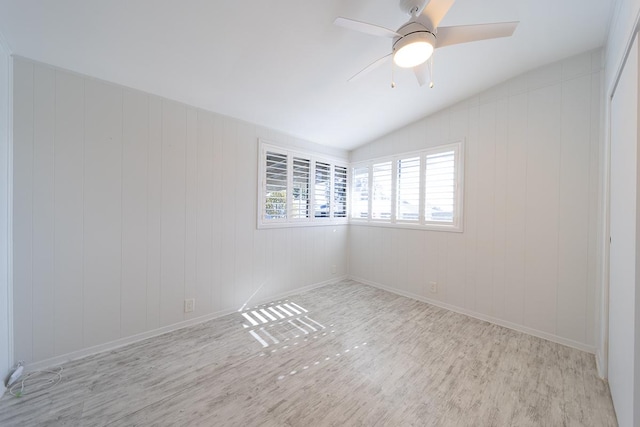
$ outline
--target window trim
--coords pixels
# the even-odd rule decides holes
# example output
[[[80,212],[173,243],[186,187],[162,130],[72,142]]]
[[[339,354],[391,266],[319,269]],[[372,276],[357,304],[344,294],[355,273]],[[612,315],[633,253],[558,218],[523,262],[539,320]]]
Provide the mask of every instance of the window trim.
[[[351,167],[347,160],[341,159],[302,149],[289,147],[259,138],[258,143],[258,164],[256,218],[258,229],[340,225],[349,223],[350,205],[349,193],[351,178]],[[266,188],[266,159],[267,151],[287,155],[287,181],[286,218],[264,220]],[[295,157],[309,160],[309,205],[308,218],[292,218],[293,204],[293,161]],[[315,217],[315,174],[316,162],[326,163],[330,165],[329,181],[331,186],[329,208],[329,217]],[[347,182],[346,215],[342,217],[334,217],[335,203],[335,170],[336,166],[347,168]]]
[[[421,150],[402,153],[351,163],[349,171],[351,176],[354,168],[367,167],[369,172],[368,182],[369,190],[369,210],[367,218],[353,218],[349,212],[349,223],[355,225],[362,225],[452,232],[464,232],[464,194],[465,144],[463,139],[452,142],[427,148]],[[455,176],[453,223],[443,223],[435,221],[427,221],[425,217],[425,203],[426,157],[435,154],[453,150],[456,168]],[[419,217],[418,221],[397,219],[397,192],[398,178],[397,173],[398,161],[420,156],[420,182]],[[373,177],[372,168],[374,164],[384,163],[385,162],[392,161],[392,186],[391,215],[390,220],[372,218],[372,187]],[[352,191],[352,184],[350,180],[349,191]],[[352,200],[351,193],[348,200]]]

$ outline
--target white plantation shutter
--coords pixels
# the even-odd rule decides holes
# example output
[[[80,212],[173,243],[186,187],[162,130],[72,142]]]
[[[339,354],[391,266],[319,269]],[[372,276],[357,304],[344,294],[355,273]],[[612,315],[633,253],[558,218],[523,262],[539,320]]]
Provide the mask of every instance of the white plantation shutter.
[[[397,198],[396,219],[402,221],[419,221],[420,201],[420,156],[397,160]]]
[[[264,215],[264,220],[278,220],[287,218],[287,184],[288,180],[287,169],[287,155],[280,153],[268,151],[266,154],[266,173],[265,182]]]
[[[361,162],[353,165],[351,171],[351,219],[355,222],[367,222],[372,225],[379,225],[403,228],[413,228],[461,232],[463,228],[463,193],[464,153],[462,141],[448,144],[411,153],[401,154],[390,157]]]
[[[355,167],[352,172],[351,197],[351,217],[355,219],[367,219],[369,212],[369,166],[362,166],[360,167]]]
[[[438,153],[430,154],[426,155],[425,188],[425,220],[427,221],[452,223],[454,218],[456,179],[455,156],[455,151],[451,150]]]
[[[331,187],[331,165],[323,162],[316,162],[315,165],[314,208],[314,215],[316,218],[323,217],[329,217],[330,213]]]
[[[334,217],[341,218],[345,218],[347,215],[347,166],[340,166],[336,165],[334,168]]]
[[[348,210],[353,221],[385,226],[453,231],[462,231],[463,221],[463,142],[458,142],[414,152],[354,164],[350,170],[343,162],[299,151],[295,151],[261,142],[258,206],[258,227],[274,227],[320,225],[330,223],[347,223]]]
[[[347,223],[348,166],[342,161],[270,144],[260,140],[258,184],[257,223],[258,228],[287,227]]]
[[[391,219],[391,214],[392,180],[392,161],[373,164],[372,196],[371,219]]]
[[[295,219],[300,219],[309,218],[310,210],[310,166],[311,164],[309,159],[294,157],[293,161],[292,202],[291,217]]]

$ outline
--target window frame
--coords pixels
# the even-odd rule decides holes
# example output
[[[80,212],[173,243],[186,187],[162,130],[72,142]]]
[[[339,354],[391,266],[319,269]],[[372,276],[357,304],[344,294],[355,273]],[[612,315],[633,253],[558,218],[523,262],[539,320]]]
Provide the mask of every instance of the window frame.
[[[259,138],[258,149],[257,203],[256,208],[258,229],[333,225],[348,224],[350,203],[349,192],[351,177],[350,172],[351,168],[348,161],[297,148],[293,148],[268,141]],[[287,164],[286,213],[285,218],[265,219],[266,207],[267,168],[266,161],[268,152],[286,156]],[[308,216],[301,218],[293,218],[294,205],[293,201],[294,175],[293,168],[294,158],[308,160],[309,164],[308,201]],[[330,186],[329,207],[329,216],[316,216],[316,166],[317,162],[329,165],[329,181]],[[347,179],[346,184],[346,213],[344,217],[335,217],[335,175],[336,167],[346,168]]]
[[[351,211],[349,215],[349,223],[355,225],[366,225],[401,228],[456,232],[463,232],[464,218],[464,154],[465,148],[464,139],[439,145],[416,151],[401,153],[359,162],[354,162],[350,164],[349,176],[353,176],[354,169],[367,168],[369,174],[368,179],[369,193],[367,218],[353,217]],[[426,220],[425,210],[426,202],[426,162],[427,156],[448,152],[454,151],[454,202],[452,222],[432,221]],[[420,157],[420,170],[418,220],[398,219],[398,161],[411,159],[415,157]],[[392,165],[392,185],[391,216],[389,220],[376,218],[372,218],[372,201],[373,165],[389,161]],[[350,191],[353,183],[350,179],[349,183]]]

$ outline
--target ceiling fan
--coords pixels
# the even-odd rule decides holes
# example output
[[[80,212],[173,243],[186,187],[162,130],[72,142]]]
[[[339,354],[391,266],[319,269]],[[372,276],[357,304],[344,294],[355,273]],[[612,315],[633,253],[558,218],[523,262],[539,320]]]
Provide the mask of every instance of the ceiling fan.
[[[519,22],[510,22],[442,27],[437,27],[456,0],[410,0],[400,0],[400,8],[411,15],[411,19],[395,31],[384,27],[347,18],[339,17],[334,21],[335,25],[368,34],[392,39],[392,52],[373,62],[347,80],[351,82],[381,65],[391,58],[396,66],[403,68],[412,68],[421,87],[427,82],[427,70],[430,76],[430,87],[433,87],[432,72],[433,53],[435,49],[452,45],[488,39],[512,36]],[[395,82],[390,85],[395,88]]]

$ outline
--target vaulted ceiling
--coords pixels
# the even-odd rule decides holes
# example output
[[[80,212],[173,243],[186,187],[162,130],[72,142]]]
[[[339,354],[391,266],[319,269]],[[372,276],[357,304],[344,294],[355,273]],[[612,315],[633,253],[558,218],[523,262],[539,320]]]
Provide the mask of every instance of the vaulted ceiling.
[[[240,2],[223,0],[0,0],[0,33],[14,54],[141,90],[285,132],[310,141],[346,149],[353,148],[523,72],[566,57],[604,45],[614,0],[457,0],[440,26],[509,21],[521,21],[513,37],[437,49],[434,59],[434,89],[418,86],[411,71],[395,69],[396,89],[390,87],[392,70],[390,63],[349,84],[347,79],[374,60],[390,52],[390,40],[353,32],[333,25],[334,18],[343,16],[395,29],[409,18],[399,7],[399,0],[280,0]]]

